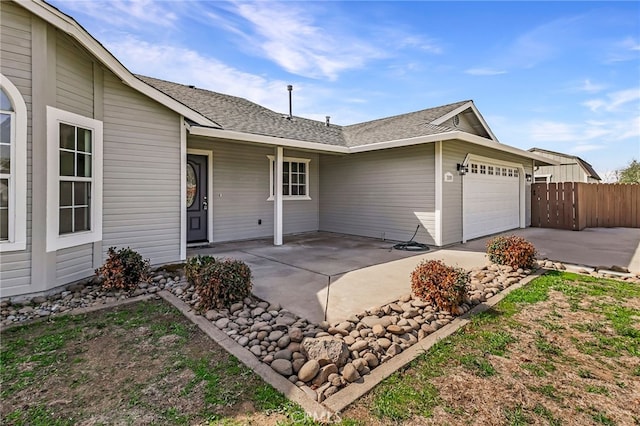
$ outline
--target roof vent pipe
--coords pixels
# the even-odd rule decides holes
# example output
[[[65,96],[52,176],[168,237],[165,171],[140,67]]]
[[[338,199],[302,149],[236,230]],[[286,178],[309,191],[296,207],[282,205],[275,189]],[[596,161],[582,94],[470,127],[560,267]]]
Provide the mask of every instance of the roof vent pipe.
[[[293,86],[291,85],[287,85],[287,89],[289,92],[289,117],[287,117],[291,120],[293,118],[292,113],[292,94]]]
[[[330,125],[330,116],[326,116],[326,120],[325,123],[326,127],[329,127]]]

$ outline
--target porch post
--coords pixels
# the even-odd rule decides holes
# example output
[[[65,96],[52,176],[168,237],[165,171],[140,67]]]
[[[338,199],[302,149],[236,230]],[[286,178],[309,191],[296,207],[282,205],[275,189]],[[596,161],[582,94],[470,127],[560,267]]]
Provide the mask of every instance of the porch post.
[[[275,148],[275,155],[274,186],[275,184],[274,193],[274,245],[277,246],[282,245],[282,236],[283,222],[282,215],[283,205],[282,201],[283,193],[282,195],[283,175],[283,147],[279,146]]]

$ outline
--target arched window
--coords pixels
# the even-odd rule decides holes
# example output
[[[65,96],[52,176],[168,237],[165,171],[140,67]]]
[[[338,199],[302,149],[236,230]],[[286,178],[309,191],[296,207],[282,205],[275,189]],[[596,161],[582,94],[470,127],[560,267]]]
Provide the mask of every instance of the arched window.
[[[0,252],[26,250],[26,205],[27,193],[26,176],[27,114],[26,105],[19,91],[4,75],[0,74]]]

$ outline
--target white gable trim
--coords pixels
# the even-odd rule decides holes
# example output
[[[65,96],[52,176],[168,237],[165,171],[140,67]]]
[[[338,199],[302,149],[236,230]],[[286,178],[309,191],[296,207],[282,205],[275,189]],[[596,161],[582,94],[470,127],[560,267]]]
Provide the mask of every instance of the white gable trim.
[[[499,142],[497,138],[493,133],[475,105],[472,101],[470,101],[437,119],[431,122],[430,124],[435,125],[441,125],[446,121],[470,108],[474,113],[482,125],[485,130],[490,136],[493,141]]]
[[[105,65],[127,85],[179,114],[195,122],[210,126],[219,126],[218,124],[205,117],[138,79],[129,71],[106,49],[81,26],[74,20],[48,4],[38,0],[15,0],[19,5],[74,38],[85,48]]]

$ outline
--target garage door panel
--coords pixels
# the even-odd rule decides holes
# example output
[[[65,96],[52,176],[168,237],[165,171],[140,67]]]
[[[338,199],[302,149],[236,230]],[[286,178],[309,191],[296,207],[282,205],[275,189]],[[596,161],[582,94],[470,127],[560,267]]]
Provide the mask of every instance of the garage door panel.
[[[519,227],[520,187],[518,172],[515,167],[506,167],[488,162],[477,162],[470,162],[470,172],[464,176],[463,223],[465,239],[471,239]]]

